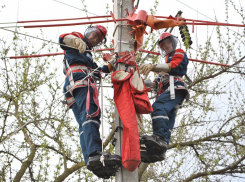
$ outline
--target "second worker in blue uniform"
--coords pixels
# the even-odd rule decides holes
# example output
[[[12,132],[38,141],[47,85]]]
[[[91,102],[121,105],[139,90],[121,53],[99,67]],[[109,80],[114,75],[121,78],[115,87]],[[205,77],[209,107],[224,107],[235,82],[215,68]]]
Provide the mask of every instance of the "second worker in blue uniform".
[[[160,51],[161,55],[166,58],[165,63],[156,65],[148,64],[143,65],[139,68],[144,75],[148,75],[149,71],[158,72],[159,74],[152,83],[148,78],[145,82],[146,87],[151,87],[157,90],[157,97],[155,101],[152,106],[154,111],[151,114],[153,131],[153,135],[144,135],[141,139],[141,143],[146,145],[146,151],[141,151],[141,161],[143,162],[150,163],[164,160],[166,151],[168,148],[172,131],[175,123],[176,113],[177,108],[181,105],[184,99],[189,97],[189,95],[184,82],[183,83],[182,77],[186,75],[188,63],[188,59],[186,53],[182,49],[178,48],[177,49],[179,41],[176,37],[169,33],[165,32],[166,33],[161,34],[158,44]]]

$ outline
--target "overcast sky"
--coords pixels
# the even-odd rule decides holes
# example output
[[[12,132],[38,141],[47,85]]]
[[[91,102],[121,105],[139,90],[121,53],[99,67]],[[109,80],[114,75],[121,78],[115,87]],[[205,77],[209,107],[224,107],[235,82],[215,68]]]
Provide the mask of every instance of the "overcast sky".
[[[84,8],[81,0],[74,0],[70,1],[60,0],[0,0],[1,6],[6,5],[6,7],[1,11],[0,22],[13,22],[27,20],[59,19],[69,18],[84,17],[86,16],[86,13],[81,10],[79,10]],[[183,11],[183,17],[193,19],[207,20],[211,21],[216,16],[220,22],[224,22],[225,18],[225,7],[224,0],[208,0],[204,1],[194,0],[173,0],[169,1],[163,0],[159,0],[159,8],[156,15],[167,16],[171,15],[174,16],[179,10]],[[113,4],[112,0],[88,0],[84,2],[87,6],[88,16],[102,15],[106,15],[106,7],[108,3],[110,11],[113,11]],[[81,32],[84,32],[85,26],[73,26],[67,27],[44,28],[44,34],[49,37],[50,32],[61,33],[68,32],[76,30],[81,30]],[[154,2],[153,0],[140,0],[138,10],[145,10],[150,14],[149,8],[153,8]],[[241,23],[241,18],[236,18],[231,10],[229,16],[232,20],[228,23]],[[20,31],[29,32],[36,37],[35,30],[21,28]],[[0,24],[1,27],[8,26],[12,26],[16,24]],[[245,5],[245,1],[242,0],[243,8]],[[236,3],[241,3],[240,0],[235,0]],[[63,22],[57,22],[60,23],[71,23],[68,21]],[[62,3],[70,4],[70,6],[63,4]],[[24,24],[17,24],[19,26],[22,26]],[[49,24],[54,22],[46,23],[44,24]],[[114,23],[108,23],[111,25]]]

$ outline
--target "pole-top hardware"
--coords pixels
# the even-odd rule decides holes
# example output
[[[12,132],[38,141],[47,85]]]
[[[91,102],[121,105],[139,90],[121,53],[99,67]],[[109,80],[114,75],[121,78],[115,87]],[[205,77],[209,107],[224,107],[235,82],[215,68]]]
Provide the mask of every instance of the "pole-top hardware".
[[[116,132],[120,129],[121,130],[123,130],[123,127],[119,126],[118,125],[115,129],[115,133]]]

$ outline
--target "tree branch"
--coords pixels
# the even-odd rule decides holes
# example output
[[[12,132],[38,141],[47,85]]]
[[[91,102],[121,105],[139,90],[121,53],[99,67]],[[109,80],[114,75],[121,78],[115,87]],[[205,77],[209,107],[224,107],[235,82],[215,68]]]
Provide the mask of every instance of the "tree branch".
[[[37,146],[33,145],[31,147],[31,152],[29,156],[28,155],[28,160],[22,163],[21,169],[18,171],[13,181],[14,182],[19,182],[23,176],[26,170],[31,164],[32,163],[35,156],[36,151],[36,147]]]
[[[238,160],[238,161],[227,167],[220,170],[212,171],[208,171],[195,174],[194,174],[187,178],[182,182],[186,182],[191,181],[194,179],[204,176],[210,175],[223,174],[227,172],[228,170],[232,170],[236,168],[238,164],[242,162],[245,158],[245,154],[243,157]]]

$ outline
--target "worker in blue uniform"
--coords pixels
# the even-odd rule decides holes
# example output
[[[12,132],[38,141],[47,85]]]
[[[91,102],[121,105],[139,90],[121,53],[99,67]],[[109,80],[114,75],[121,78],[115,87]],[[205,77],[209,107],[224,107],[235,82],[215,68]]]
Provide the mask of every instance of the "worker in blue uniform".
[[[166,151],[168,148],[172,131],[175,123],[176,113],[177,108],[182,104],[185,98],[188,99],[189,95],[185,84],[182,79],[183,76],[186,75],[188,63],[188,59],[186,53],[182,49],[178,48],[178,44],[180,44],[178,38],[169,33],[166,32],[162,33],[158,42],[158,45],[160,49],[161,56],[165,57],[165,63],[156,65],[148,64],[143,65],[139,68],[144,75],[147,75],[151,71],[159,73],[153,82],[149,79],[145,80],[146,87],[150,87],[154,88],[157,92],[157,97],[155,101],[152,106],[154,111],[151,114],[153,130],[153,135],[144,135],[141,139],[141,143],[145,144],[146,150],[141,152],[141,156],[142,162],[150,163],[164,160]]]
[[[80,143],[85,163],[88,169],[90,170],[99,177],[105,178],[109,178],[110,176],[114,176],[118,165],[120,165],[121,160],[120,156],[114,155],[110,155],[110,153],[104,152],[102,154],[102,143],[99,132],[101,112],[100,111],[98,97],[98,92],[96,84],[96,80],[101,80],[101,72],[108,73],[113,70],[113,62],[108,62],[105,66],[100,67],[93,61],[91,49],[97,47],[106,42],[106,37],[107,31],[105,27],[101,25],[95,25],[93,26],[89,26],[83,36],[81,33],[77,32],[68,33],[60,35],[59,40],[61,47],[65,52],[64,65],[64,71],[66,78],[63,90],[67,101],[68,107],[72,109],[77,122],[79,126]],[[102,155],[104,159],[105,167],[100,161]]]

